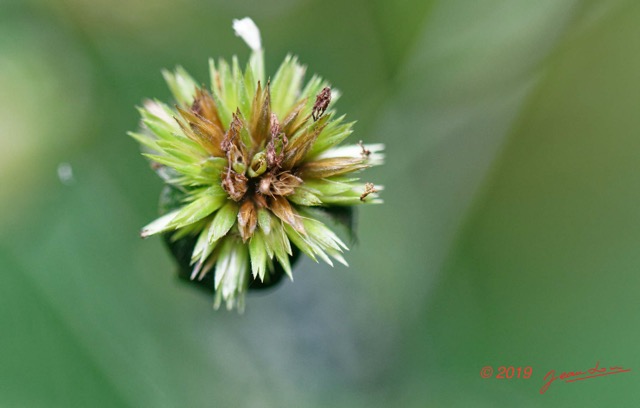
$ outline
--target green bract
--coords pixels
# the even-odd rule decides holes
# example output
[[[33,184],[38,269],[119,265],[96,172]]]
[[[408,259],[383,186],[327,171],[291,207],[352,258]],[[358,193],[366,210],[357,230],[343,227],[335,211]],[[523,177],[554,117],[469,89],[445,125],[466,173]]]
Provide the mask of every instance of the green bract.
[[[348,206],[381,202],[377,194],[381,187],[361,182],[352,174],[383,161],[383,144],[339,146],[352,132],[352,123],[346,122],[344,115],[337,117],[332,107],[339,95],[323,79],[315,75],[304,84],[305,67],[299,64],[296,57],[287,56],[272,79],[265,81],[263,55],[259,31],[251,19],[234,20],[234,28],[253,50],[250,59],[243,72],[236,57],[231,62],[210,60],[211,87],[202,87],[182,68],[163,73],[176,101],[175,107],[171,107],[159,101],[146,101],[140,111],[142,118],[141,131],[129,134],[143,146],[144,154],[167,185],[179,192],[182,199],[180,204],[143,228],[141,234],[144,238],[159,233],[172,233],[174,241],[191,236],[196,240],[191,256],[191,279],[201,279],[208,273],[214,273],[215,307],[224,301],[228,309],[244,307],[244,295],[251,280],[267,281],[277,262],[290,278],[292,245],[313,259],[319,258],[332,265],[331,258],[347,265],[341,253],[348,248],[329,227],[317,219],[312,207]]]

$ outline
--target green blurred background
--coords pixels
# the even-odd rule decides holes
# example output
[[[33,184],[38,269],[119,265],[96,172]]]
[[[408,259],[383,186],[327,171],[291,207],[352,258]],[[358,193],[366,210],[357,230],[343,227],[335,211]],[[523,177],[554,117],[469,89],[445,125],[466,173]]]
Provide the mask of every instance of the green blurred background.
[[[0,407],[499,407],[640,406],[640,273],[640,164],[640,3],[632,1],[524,0],[483,1],[361,0],[202,1],[198,0],[64,0],[44,1],[0,0]],[[208,56],[248,58],[249,50],[232,32],[230,20],[250,15],[261,27],[268,71],[272,73],[289,50],[345,93],[337,108],[358,121],[353,139],[387,144],[387,165],[369,171],[368,178],[385,185],[384,204],[359,211],[359,244],[347,255],[351,268],[332,268],[305,260],[294,270],[295,282],[287,282],[268,294],[250,295],[245,315],[212,311],[212,298],[175,280],[174,266],[159,238],[139,240],[138,229],[155,217],[161,184],[125,131],[138,127],[137,105],[146,97],[171,98],[159,70],[179,64],[206,83]],[[633,369],[630,373],[552,386],[545,395],[538,394],[546,372],[586,370],[597,362]],[[531,379],[481,379],[480,368],[487,366],[534,367]],[[74,178],[62,177],[70,165]]]

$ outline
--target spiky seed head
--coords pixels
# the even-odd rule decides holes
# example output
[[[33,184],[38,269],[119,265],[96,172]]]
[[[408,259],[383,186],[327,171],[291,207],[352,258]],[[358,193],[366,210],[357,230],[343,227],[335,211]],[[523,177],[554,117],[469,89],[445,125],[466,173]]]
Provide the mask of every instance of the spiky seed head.
[[[142,121],[141,131],[129,134],[143,146],[143,153],[166,184],[180,191],[183,197],[183,203],[142,228],[141,236],[145,237],[160,233],[172,233],[177,240],[190,235],[197,238],[191,257],[193,267],[191,279],[200,279],[209,273],[214,273],[215,307],[225,303],[228,309],[243,309],[245,292],[251,279],[266,280],[274,270],[276,261],[291,278],[292,244],[313,259],[320,258],[331,264],[330,257],[346,264],[341,254],[347,247],[334,232],[317,219],[313,207],[349,206],[381,202],[377,194],[383,187],[360,182],[354,173],[383,162],[383,144],[340,145],[352,132],[353,123],[345,122],[345,116],[336,117],[333,107],[340,94],[316,74],[303,84],[305,69],[294,56],[287,56],[271,81],[265,81],[262,43],[259,30],[250,18],[233,21],[233,29],[253,50],[247,66],[242,70],[236,57],[231,62],[210,60],[211,88],[200,86],[181,66],[172,72],[162,72],[177,103],[172,107],[156,100],[145,102],[140,110]]]

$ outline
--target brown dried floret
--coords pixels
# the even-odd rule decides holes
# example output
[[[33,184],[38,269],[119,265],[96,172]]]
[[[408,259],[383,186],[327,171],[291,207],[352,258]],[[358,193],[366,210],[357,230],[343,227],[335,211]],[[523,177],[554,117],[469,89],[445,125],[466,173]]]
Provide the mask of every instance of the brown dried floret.
[[[244,196],[248,189],[248,181],[247,177],[232,170],[228,168],[227,171],[222,173],[222,186],[227,193],[228,193],[230,198],[237,202],[241,200]]]
[[[365,160],[359,158],[345,157],[337,157],[335,158],[327,158],[305,163],[298,169],[297,175],[302,178],[323,178],[352,172],[361,169],[369,167],[369,165],[365,163]]]
[[[271,133],[266,152],[267,163],[270,168],[280,168],[284,157],[285,148],[288,143],[288,140],[284,132],[281,132],[280,126],[276,115],[272,113],[271,116]]]
[[[242,205],[239,210],[237,218],[238,222],[239,231],[244,243],[253,235],[257,225],[257,212],[254,203],[250,200],[246,200]]]
[[[306,235],[305,230],[300,217],[294,209],[286,198],[279,196],[275,196],[270,199],[270,208],[273,213],[280,219],[284,222],[290,225],[297,231]]]
[[[216,104],[212,96],[207,89],[203,87],[201,88],[197,88],[195,97],[191,107],[191,111],[198,115],[199,115],[212,123],[220,129],[224,129],[220,119]]]
[[[369,182],[365,184],[365,189],[360,198],[361,201],[365,201],[365,198],[369,195],[377,192],[377,190],[374,185],[374,184]]]
[[[294,137],[286,147],[284,153],[284,158],[282,164],[282,169],[289,170],[300,164],[313,146],[316,140],[322,131],[327,125],[330,116],[328,115],[319,121],[306,129],[301,133]]]
[[[254,145],[257,146],[261,145],[270,135],[269,131],[271,119],[270,94],[270,86],[268,82],[266,88],[262,89],[259,81],[253,101],[252,114],[250,122],[249,131]]]
[[[223,152],[219,146],[224,137],[224,133],[220,127],[202,116],[191,110],[186,110],[175,106],[184,122],[176,118],[177,122],[187,137],[196,142],[212,155],[218,157],[223,156]]]
[[[294,135],[309,119],[310,115],[302,116],[300,114],[307,105],[307,98],[303,98],[295,105],[285,117],[281,124],[281,128],[284,133],[288,135]]]
[[[362,140],[361,139],[358,143],[362,150],[361,149],[361,154],[363,157],[367,157],[370,156],[371,152],[370,150],[365,147]]]
[[[324,87],[321,91],[316,97],[316,100],[313,107],[312,114],[314,121],[318,120],[326,110],[331,100],[331,91],[329,87]]]

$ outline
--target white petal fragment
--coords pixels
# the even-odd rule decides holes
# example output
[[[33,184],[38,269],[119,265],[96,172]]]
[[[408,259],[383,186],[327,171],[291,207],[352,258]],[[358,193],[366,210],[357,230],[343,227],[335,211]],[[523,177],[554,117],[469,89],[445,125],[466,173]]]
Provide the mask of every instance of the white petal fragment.
[[[162,120],[164,122],[174,128],[178,133],[180,129],[175,120],[169,108],[165,105],[157,101],[153,100],[145,100],[143,105],[146,110],[151,114]]]
[[[262,49],[261,39],[260,32],[257,26],[253,20],[248,17],[239,20],[235,19],[233,21],[233,28],[236,35],[242,38],[253,51],[258,51]]]
[[[223,244],[216,266],[214,284],[216,289],[216,293],[214,301],[214,308],[218,309],[224,299],[227,309],[230,310],[236,307],[241,314],[244,307],[244,296],[248,285],[247,274],[249,267],[249,258],[247,249],[244,245],[234,241],[233,239],[226,239]]]
[[[181,211],[178,209],[164,215],[158,218],[149,224],[142,228],[142,230],[140,234],[142,238],[146,238],[157,233],[163,232],[175,228],[171,225],[173,218]]]
[[[377,144],[353,145],[347,145],[330,148],[316,157],[318,159],[344,157],[359,158],[367,158],[366,164],[373,166],[384,164],[384,160],[385,156],[383,152],[385,147],[384,144],[379,143]],[[367,151],[367,155],[363,155],[363,149]]]

